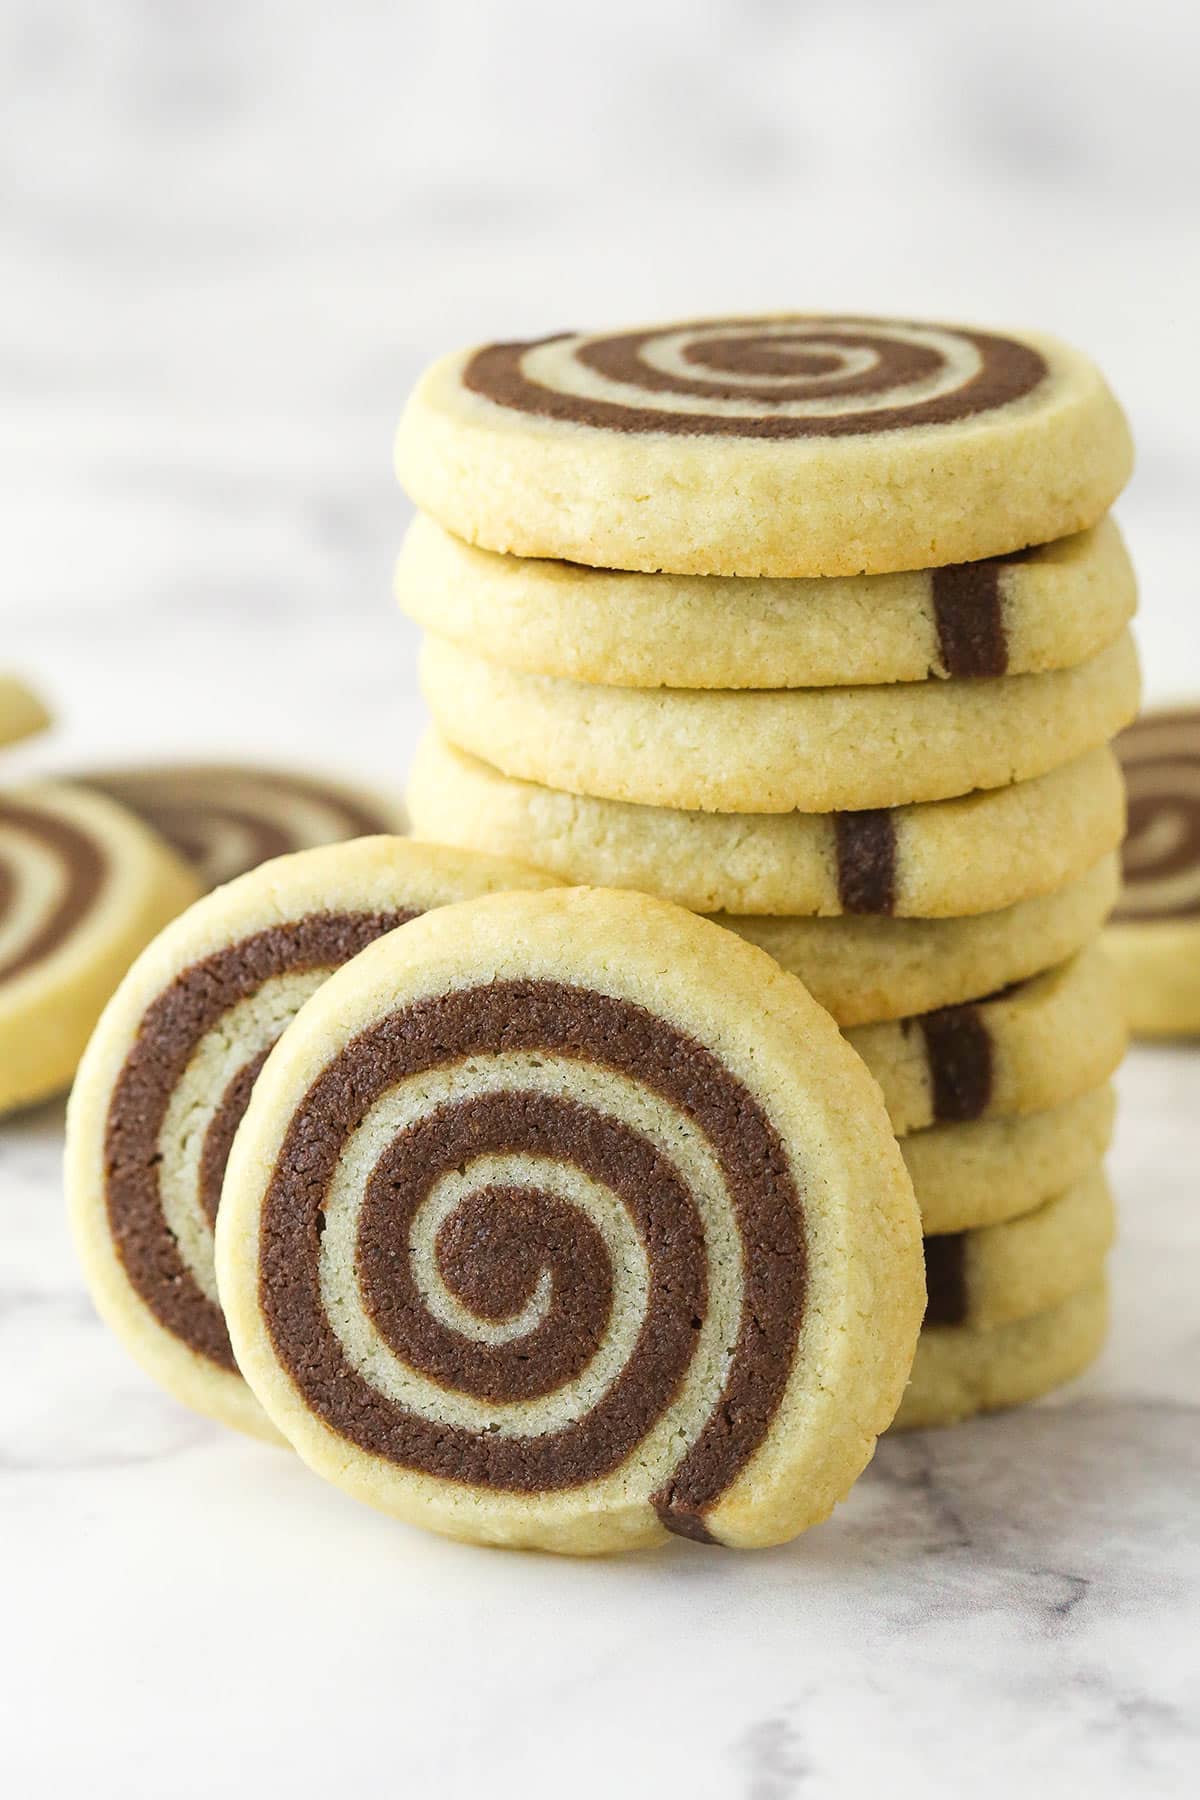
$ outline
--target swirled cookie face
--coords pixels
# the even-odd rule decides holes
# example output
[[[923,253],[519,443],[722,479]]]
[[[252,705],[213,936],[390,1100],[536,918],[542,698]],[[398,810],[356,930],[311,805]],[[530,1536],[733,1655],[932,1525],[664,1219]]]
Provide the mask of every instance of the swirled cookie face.
[[[489,345],[471,355],[461,374],[464,388],[507,410],[610,431],[777,439],[885,432],[952,423],[1026,399],[1048,380],[1047,362],[1039,349],[1018,339],[958,329],[873,319],[794,317],[758,320],[732,319],[593,336],[563,334],[532,342]]]
[[[1115,744],[1128,790],[1128,830],[1123,851],[1122,894],[1105,941],[1119,971],[1128,1016],[1135,1034],[1151,1036],[1187,1036],[1200,1033],[1200,707],[1151,711],[1122,733]]]
[[[396,832],[404,828],[400,804],[323,777],[240,765],[170,765],[87,774],[82,784],[107,794],[140,816],[194,866],[205,887],[212,889],[277,856],[357,837]]]
[[[824,1515],[856,1474],[899,1394],[920,1306],[915,1209],[877,1093],[828,1020],[767,958],[675,908],[635,895],[583,890],[485,900],[418,921],[357,960],[303,1010],[265,1066],[230,1162],[218,1231],[218,1278],[239,1363],[272,1418],[318,1471],[382,1508],[464,1538],[589,1552],[656,1540],[664,1530],[708,1542],[777,1542]]]
[[[538,877],[509,863],[377,837],[305,852],[266,865],[194,907],[131,971],[90,1046],[70,1105],[67,1184],[82,1258],[98,1305],[141,1362],[183,1400],[242,1428],[270,1435],[270,1428],[237,1373],[213,1273],[213,1236],[228,1153],[264,1059],[291,1018],[336,967],[425,907]]]
[[[1097,522],[1128,474],[1129,446],[1123,419],[1098,374],[1084,358],[1049,339],[909,321],[785,314],[494,344],[447,359],[425,376],[402,422],[398,451],[401,478],[420,505],[460,537],[489,548],[619,569],[726,575],[810,576],[883,572],[969,561],[1057,538]]]
[[[43,1098],[65,1088],[100,1010],[135,955],[155,932],[195,897],[197,885],[184,865],[137,821],[107,801],[63,784],[39,784],[0,795],[0,1111]]]
[[[1127,785],[1128,823],[1122,858],[1123,890],[1115,921],[1193,921],[1200,932],[1200,708],[1150,712],[1120,734],[1116,747]]]

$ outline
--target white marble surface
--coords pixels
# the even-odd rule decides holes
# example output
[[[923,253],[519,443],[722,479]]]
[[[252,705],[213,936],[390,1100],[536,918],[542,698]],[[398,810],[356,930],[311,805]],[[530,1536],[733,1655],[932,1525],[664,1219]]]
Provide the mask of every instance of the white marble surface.
[[[389,565],[406,513],[389,477],[390,426],[424,358],[463,337],[739,305],[846,305],[1042,323],[1100,356],[1132,410],[1142,466],[1121,510],[1145,583],[1141,637],[1152,694],[1200,689],[1195,516],[1200,467],[1197,16],[1177,0],[803,5],[741,0],[371,7],[304,0],[7,1],[0,11],[0,442],[3,662],[42,682],[62,716],[55,735],[6,759],[6,774],[122,755],[254,750],[399,780],[420,724],[409,634],[388,603]],[[1056,1404],[886,1446],[845,1507],[795,1547],[758,1558],[712,1558],[687,1545],[615,1566],[488,1555],[428,1540],[354,1508],[282,1455],[225,1436],[161,1398],[94,1321],[61,1222],[59,1106],[0,1127],[0,1335],[6,1378],[0,1391],[0,1780],[19,1799],[81,1792],[102,1800],[347,1793],[747,1796],[1091,1792],[1100,1798],[1193,1793],[1200,1782],[1200,1429],[1197,1288],[1200,1053],[1141,1050],[1126,1067],[1114,1172],[1123,1215],[1112,1345],[1097,1370]]]

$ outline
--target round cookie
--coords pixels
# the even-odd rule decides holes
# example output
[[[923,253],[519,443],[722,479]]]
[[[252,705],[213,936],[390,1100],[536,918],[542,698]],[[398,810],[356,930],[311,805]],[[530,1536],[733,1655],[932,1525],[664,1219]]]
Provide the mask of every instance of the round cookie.
[[[420,742],[410,774],[408,800],[416,831],[428,838],[530,860],[573,883],[639,888],[699,911],[762,915],[869,913],[924,917],[955,917],[999,909],[1075,880],[1119,844],[1124,828],[1124,791],[1119,769],[1109,748],[1100,747],[1033,780],[937,802],[897,807],[886,812],[753,814],[690,812],[582,796],[510,777],[431,732]]]
[[[275,1435],[236,1368],[217,1294],[213,1263],[213,1230],[229,1148],[265,1054],[304,1001],[339,964],[425,908],[516,885],[538,885],[543,878],[517,865],[393,837],[376,837],[308,850],[268,863],[198,902],[143,954],[106,1009],[81,1066],[68,1111],[66,1185],[75,1239],[91,1292],[103,1317],[145,1369],[177,1398],[203,1412],[256,1435]]]
[[[929,1236],[999,1224],[1038,1207],[1079,1180],[1100,1161],[1110,1144],[1115,1116],[1115,1091],[1106,1084],[1053,1108],[1020,1116],[936,1125],[898,1139],[918,1199],[924,1232]]]
[[[1104,1083],[1113,1073],[1126,1049],[1127,1031],[1116,975],[1110,960],[1094,942],[1065,962],[991,996],[909,1017],[850,1029],[845,1035],[880,1084],[894,1129],[901,1136],[937,1123],[966,1122],[985,1117],[1010,1117],[1052,1108]]]
[[[865,1464],[902,1391],[925,1302],[917,1212],[877,1089],[825,1014],[763,955],[674,906],[629,892],[561,891],[496,897],[425,916],[364,953],[312,999],[266,1062],[230,1160],[217,1233],[217,1275],[238,1361],[274,1421],[313,1468],[358,1498],[420,1525],[473,1541],[587,1554],[654,1543],[667,1532],[738,1547],[780,1542],[827,1515]]]
[[[135,956],[156,933],[195,898],[199,888],[190,870],[142,823],[108,800],[62,783],[36,783],[0,792],[0,1113],[47,1098],[66,1089],[101,1010]]]
[[[139,815],[194,865],[206,889],[213,888],[279,855],[362,836],[399,833],[407,823],[399,802],[320,775],[237,764],[169,765],[91,772],[78,778],[81,784],[105,793]]]
[[[420,514],[408,531],[395,576],[402,610],[430,631],[507,667],[585,682],[633,687],[768,689],[922,681],[931,676],[986,676],[1049,671],[1087,660],[1118,635],[1136,610],[1136,584],[1130,559],[1111,517],[1086,532],[1007,557],[891,575],[789,581],[710,576],[675,577],[596,569],[555,560],[503,556],[468,545]]]
[[[1149,712],[1119,736],[1116,746],[1129,790],[1129,825],[1123,853],[1123,892],[1105,940],[1117,966],[1132,1030],[1143,1036],[1182,1036],[1200,1033],[1200,706]]]
[[[1052,894],[1038,896],[999,911],[954,919],[827,918],[714,915],[716,922],[757,944],[800,979],[843,1028],[901,1019],[988,996],[1070,958],[1100,930],[1116,897],[1119,876],[1115,854],[1103,859],[1087,875]]]
[[[1125,419],[1096,368],[1075,350],[1041,334],[1001,334],[905,321],[819,315],[777,315],[689,322],[601,335],[564,334],[523,343],[496,343],[443,358],[421,378],[401,421],[397,443],[398,477],[419,506],[462,539],[498,551],[638,571],[732,576],[827,577],[923,568],[976,560],[1064,537],[1098,522],[1128,479],[1133,455]]]
[[[1044,674],[868,687],[739,692],[613,688],[512,671],[438,638],[427,637],[421,656],[421,687],[442,736],[514,777],[613,800],[714,812],[826,812],[885,808],[945,798],[1036,777],[1105,742],[1136,713],[1140,680],[1134,643],[1127,632],[1082,665]]]
[[[1065,1191],[1011,1220],[981,1228],[925,1237],[924,1245],[928,1301],[923,1329],[964,1326],[989,1328],[1047,1311],[1102,1278],[1106,1258],[1114,1240],[1116,1224],[1112,1196],[1102,1168],[1098,1164]]]
[[[10,744],[45,729],[51,721],[50,716],[39,697],[15,677],[0,675],[0,746]]]
[[[892,1428],[898,1430],[953,1424],[976,1414],[1033,1401],[1078,1376],[1101,1353],[1108,1326],[1108,1290],[1103,1278],[1044,1312],[992,1327],[967,1325],[930,1327],[922,1332],[910,1381]]]

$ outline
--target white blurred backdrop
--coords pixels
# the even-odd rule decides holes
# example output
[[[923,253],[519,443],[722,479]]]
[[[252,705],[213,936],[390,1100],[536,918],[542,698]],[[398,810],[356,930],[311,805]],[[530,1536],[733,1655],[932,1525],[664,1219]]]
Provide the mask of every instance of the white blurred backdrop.
[[[96,756],[246,750],[400,777],[419,728],[411,633],[394,612],[389,575],[408,510],[391,479],[391,428],[421,363],[462,340],[738,308],[887,310],[1054,329],[1096,355],[1129,407],[1140,448],[1139,474],[1120,508],[1143,578],[1142,642],[1152,695],[1200,691],[1195,525],[1200,481],[1199,8],[1187,0],[794,0],[368,4],[342,0],[0,0],[0,517],[3,521],[0,664],[41,683],[62,718],[57,734],[6,765],[62,768]]]

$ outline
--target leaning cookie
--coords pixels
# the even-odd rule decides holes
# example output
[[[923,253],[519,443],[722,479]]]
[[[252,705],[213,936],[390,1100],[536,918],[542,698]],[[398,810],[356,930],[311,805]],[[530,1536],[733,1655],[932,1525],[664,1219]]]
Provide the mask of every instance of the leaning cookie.
[[[1135,716],[1141,686],[1135,648],[1128,631],[1077,667],[1040,674],[879,686],[739,692],[606,687],[507,669],[443,639],[427,637],[421,656],[421,687],[442,736],[513,777],[600,798],[668,808],[742,813],[862,811],[937,800],[1034,778],[1104,743]]]
[[[1097,1164],[1065,1191],[1004,1223],[924,1238],[928,1301],[923,1330],[939,1327],[990,1328],[1047,1311],[1100,1279],[1115,1236],[1115,1210],[1103,1170]]]
[[[226,1157],[259,1069],[271,1046],[301,1005],[341,963],[415,914],[468,896],[543,881],[524,867],[392,837],[373,837],[307,851],[270,862],[197,903],[142,955],[104,1013],[82,1063],[68,1111],[66,1182],[75,1240],[90,1288],[104,1319],[147,1371],[180,1400],[231,1425],[261,1435],[275,1435],[237,1371],[218,1299],[213,1266],[213,1233]]]
[[[1099,522],[1128,478],[1133,454],[1124,417],[1096,368],[1081,354],[1048,337],[899,320],[778,314],[492,344],[446,357],[422,377],[401,421],[397,444],[398,475],[417,505],[462,539],[498,551],[639,571],[735,576],[827,577],[933,567],[1001,554],[1069,535]]]
[[[929,1127],[898,1140],[918,1199],[926,1236],[997,1225],[1029,1211],[1064,1191],[1096,1166],[1110,1145],[1115,1115],[1115,1094],[1107,1084],[1043,1112]]]
[[[1129,791],[1129,828],[1123,851],[1122,896],[1105,939],[1119,971],[1129,1020],[1136,1035],[1169,1037],[1200,1034],[1200,707],[1181,707],[1148,713],[1120,735],[1116,746]]]
[[[865,1464],[902,1391],[924,1304],[919,1218],[877,1089],[820,1008],[763,954],[672,905],[627,892],[562,891],[494,897],[425,916],[363,953],[310,1001],[267,1060],[230,1158],[217,1230],[217,1276],[238,1362],[270,1416],[314,1469],[358,1498],[415,1523],[472,1541],[588,1554],[658,1542],[666,1532],[737,1547],[780,1542],[827,1515]]]
[[[39,782],[0,793],[0,1112],[57,1095],[69,1082],[100,1011],[138,952],[171,919],[195,898],[199,888],[190,870],[142,823],[108,800],[64,784]]]
[[[1103,1277],[1046,1311],[996,1326],[958,1325],[932,1326],[922,1332],[910,1381],[893,1425],[894,1430],[950,1425],[979,1413],[1018,1405],[1037,1399],[1080,1375],[1102,1350],[1108,1323],[1108,1289]]]
[[[502,556],[471,546],[419,514],[407,536],[396,572],[396,591],[403,610],[428,630],[507,667],[585,682],[633,687],[768,689],[920,681],[932,676],[974,676],[1044,672],[1086,661],[1119,634],[1136,609],[1136,581],[1120,533],[1111,518],[1084,533],[1006,557],[897,574],[794,581],[636,574],[553,560]]]
[[[50,722],[50,716],[39,697],[16,678],[9,676],[0,676],[0,746],[13,743],[44,729]]]
[[[1066,962],[991,996],[894,1021],[851,1028],[846,1035],[881,1086],[894,1129],[902,1135],[936,1124],[1018,1115],[1050,1109],[1102,1084],[1112,1075],[1126,1049],[1127,1031],[1116,975],[1110,960],[1094,942]]]
[[[824,1007],[845,1027],[896,1020],[988,996],[1064,961],[1082,948],[1100,930],[1115,900],[1118,883],[1117,858],[1110,855],[1069,886],[998,911],[954,919],[894,919],[869,917],[775,918],[716,915],[716,921],[767,950],[781,965],[800,978]]]
[[[407,788],[414,829],[422,837],[537,862],[572,883],[638,888],[701,912],[766,915],[865,913],[946,918],[991,911],[1058,888],[1080,876],[1120,843],[1125,821],[1123,783],[1112,751],[1103,746],[1031,780],[947,800],[874,812],[754,814],[687,811],[593,798],[514,778],[429,732],[418,747]]]
[[[129,767],[89,773],[78,778],[81,784],[106,794],[140,816],[192,863],[206,888],[211,889],[279,855],[349,839],[403,831],[405,823],[403,809],[396,800],[326,776],[239,764],[165,765],[141,768]]]

